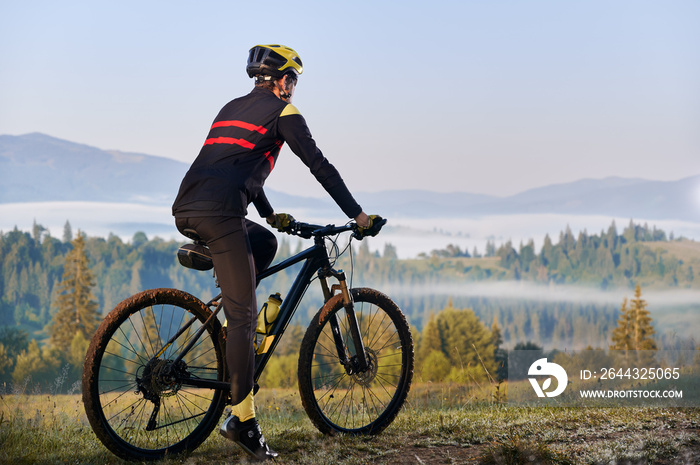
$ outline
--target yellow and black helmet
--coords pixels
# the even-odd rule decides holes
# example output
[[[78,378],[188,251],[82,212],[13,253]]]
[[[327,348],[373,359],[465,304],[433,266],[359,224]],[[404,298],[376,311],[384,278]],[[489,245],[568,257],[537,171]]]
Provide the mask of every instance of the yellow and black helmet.
[[[267,75],[279,78],[285,74],[291,72],[297,76],[302,74],[302,61],[296,52],[291,48],[281,45],[257,45],[250,49],[246,70],[248,74],[251,78],[257,75]]]

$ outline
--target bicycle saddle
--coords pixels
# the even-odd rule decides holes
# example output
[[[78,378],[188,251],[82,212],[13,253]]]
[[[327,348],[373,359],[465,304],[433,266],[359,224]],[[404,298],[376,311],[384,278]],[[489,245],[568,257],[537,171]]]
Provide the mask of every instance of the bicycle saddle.
[[[205,243],[194,229],[185,229],[181,232],[186,236],[195,242],[192,244],[187,244],[180,247],[177,252],[178,261],[182,265],[188,268],[203,271],[209,270],[213,268],[213,263],[211,257],[211,253]]]

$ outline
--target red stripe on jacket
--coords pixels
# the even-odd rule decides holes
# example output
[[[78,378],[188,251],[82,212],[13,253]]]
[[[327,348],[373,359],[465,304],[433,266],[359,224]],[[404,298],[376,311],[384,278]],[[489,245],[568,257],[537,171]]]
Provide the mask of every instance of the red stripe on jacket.
[[[210,138],[205,141],[204,145],[219,144],[232,144],[239,145],[245,148],[251,149],[255,148],[255,144],[243,139],[239,139],[228,137],[218,137],[214,138]]]
[[[274,168],[275,164],[275,160],[270,150],[263,155],[267,158],[267,159],[270,165],[270,170],[271,172]],[[283,145],[283,142],[279,140],[275,142],[275,144],[278,148],[280,151]]]
[[[265,134],[268,130],[262,126],[259,126],[241,121],[233,120],[231,121],[219,121],[214,123],[211,128],[212,129],[220,127],[228,127],[232,126],[241,128],[246,129],[251,131],[255,131],[261,134]]]

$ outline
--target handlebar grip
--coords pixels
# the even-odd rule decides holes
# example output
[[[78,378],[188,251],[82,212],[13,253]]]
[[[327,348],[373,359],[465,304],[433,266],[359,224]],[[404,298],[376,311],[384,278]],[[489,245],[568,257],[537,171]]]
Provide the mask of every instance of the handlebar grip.
[[[361,240],[365,237],[371,236],[372,237],[376,236],[387,222],[387,219],[383,218],[378,215],[372,217],[372,225],[368,228],[360,229],[357,225],[353,234],[354,238]]]

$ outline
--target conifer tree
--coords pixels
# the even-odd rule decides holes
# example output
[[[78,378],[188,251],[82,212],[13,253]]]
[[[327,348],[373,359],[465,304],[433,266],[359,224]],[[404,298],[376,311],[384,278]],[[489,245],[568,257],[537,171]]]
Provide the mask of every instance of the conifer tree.
[[[647,302],[641,298],[641,288],[638,284],[635,289],[635,297],[628,303],[626,298],[624,299],[617,327],[613,330],[612,337],[612,344],[610,348],[616,350],[656,350],[657,346],[653,338],[655,331],[651,323],[652,320],[647,309]]]
[[[610,250],[615,250],[617,243],[617,231],[615,221],[613,220],[606,234],[605,239],[607,246]]]
[[[495,256],[496,252],[496,249],[495,244],[490,238],[487,242],[486,246],[485,255],[487,257],[491,257]]]
[[[57,348],[64,354],[69,354],[71,350],[71,344],[76,334],[80,331],[86,340],[90,340],[99,323],[98,304],[94,299],[91,290],[95,283],[93,275],[89,268],[85,247],[85,236],[79,232],[77,236],[72,242],[73,249],[66,255],[62,279],[58,285],[59,293],[56,304],[57,310],[50,327],[50,341],[53,347]]]
[[[36,219],[34,219],[32,229],[32,236],[36,243],[39,244],[41,243],[43,234],[47,231],[45,227],[41,225],[36,223]]]
[[[544,266],[548,266],[551,261],[554,246],[548,234],[546,234],[544,239],[542,248],[540,254],[540,263],[544,265]]]
[[[620,315],[618,319],[617,326],[613,331],[612,336],[612,345],[609,347],[614,350],[630,350],[632,346],[630,334],[631,334],[631,312],[629,307],[627,298],[625,296],[620,311]]]
[[[73,235],[71,226],[69,221],[67,220],[65,224],[64,225],[63,238],[63,242],[72,242],[73,238]]]
[[[14,360],[10,356],[10,355],[4,345],[4,344],[0,343],[0,380],[2,380],[6,374],[10,372],[14,364]]]
[[[656,350],[657,346],[653,338],[655,331],[651,323],[652,321],[648,310],[646,301],[641,298],[641,287],[637,283],[635,290],[635,298],[631,300],[631,305],[634,312],[634,317],[633,324],[634,330],[633,337],[634,345],[636,350]]]
[[[497,316],[494,316],[491,328],[492,337],[491,341],[494,348],[494,359],[496,366],[496,374],[499,379],[504,380],[508,378],[508,370],[507,361],[508,355],[506,350],[501,347],[503,340],[501,333],[501,330],[498,324],[498,320]]]

